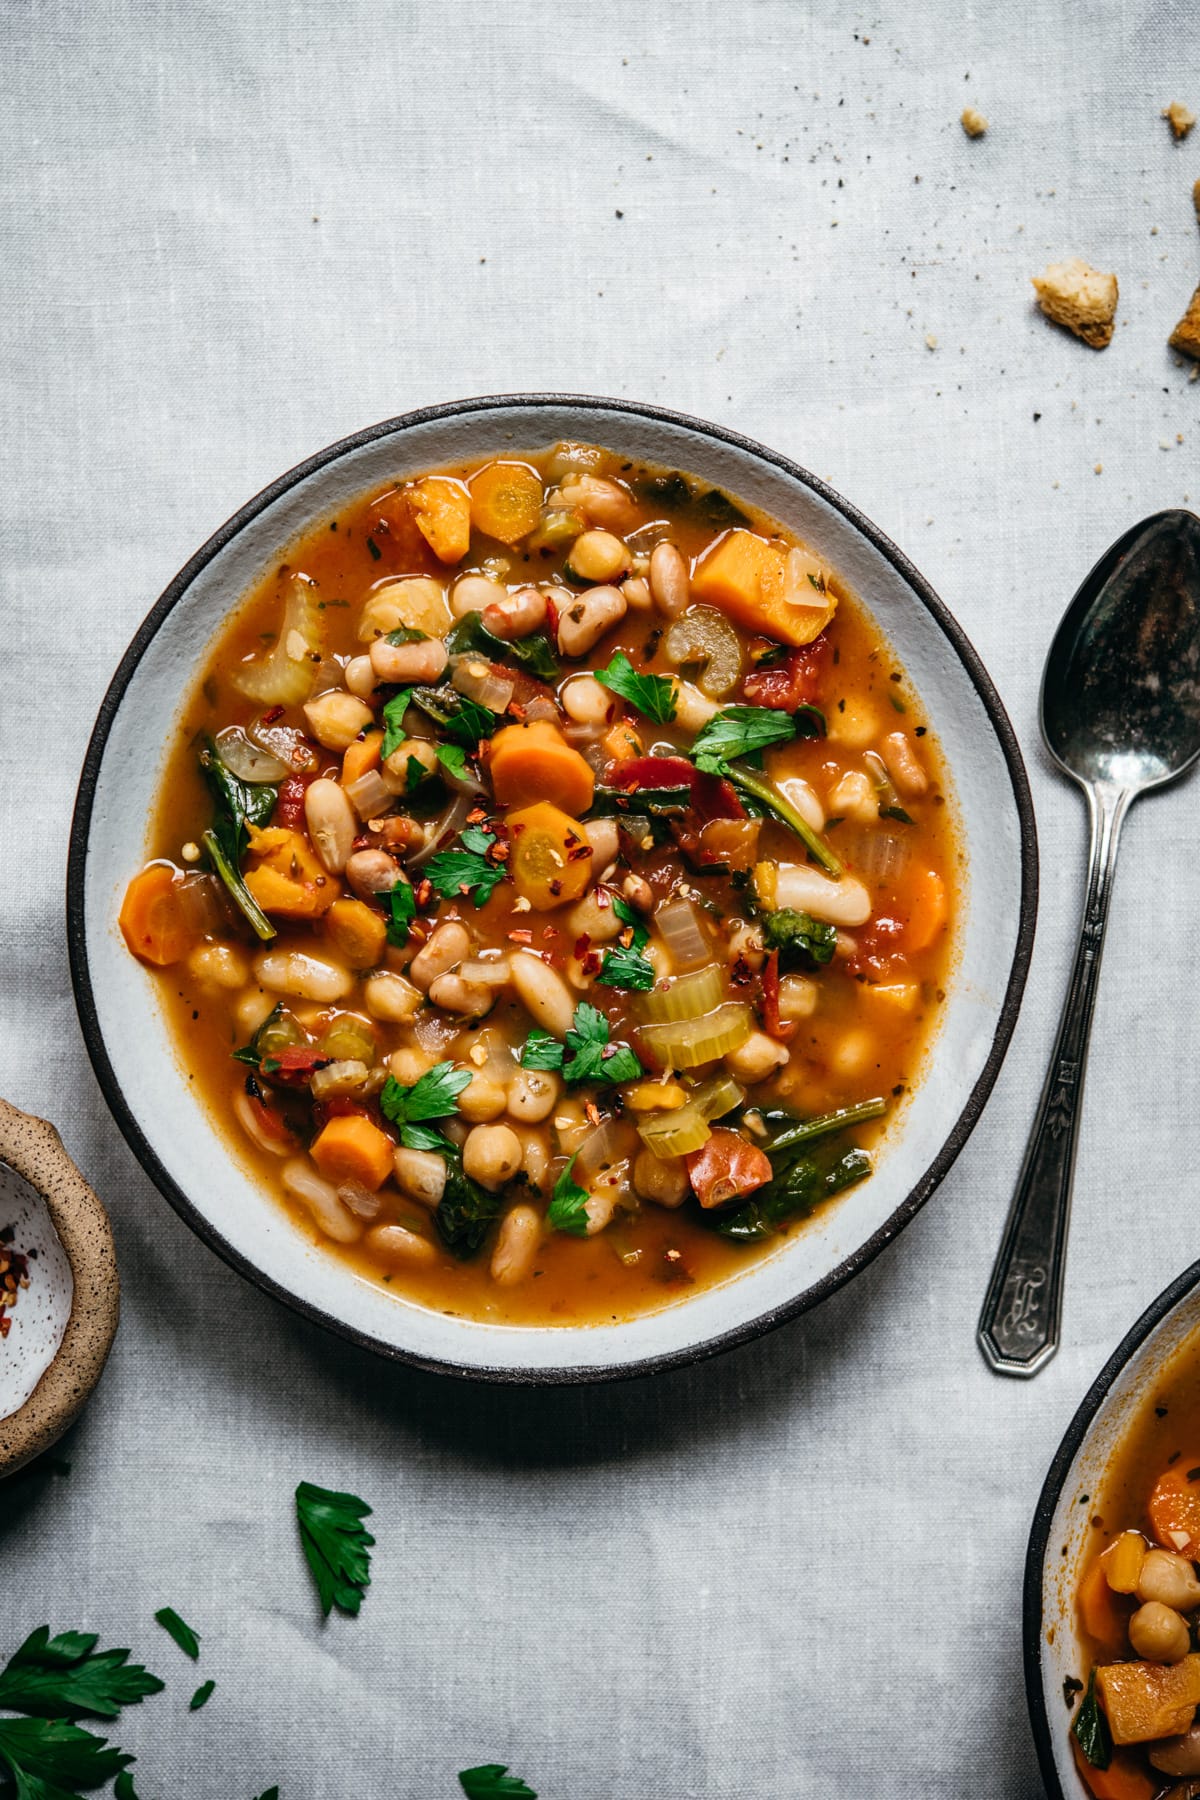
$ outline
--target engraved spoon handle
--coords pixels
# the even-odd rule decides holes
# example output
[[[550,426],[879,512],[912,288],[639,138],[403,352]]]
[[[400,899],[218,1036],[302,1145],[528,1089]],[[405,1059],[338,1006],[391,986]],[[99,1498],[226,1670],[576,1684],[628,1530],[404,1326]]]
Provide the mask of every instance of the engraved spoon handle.
[[[1130,789],[1107,785],[1087,786],[1091,830],[1087,892],[1078,946],[1048,1072],[979,1323],[977,1339],[985,1359],[997,1373],[1031,1377],[1054,1355],[1059,1343],[1068,1230],[1078,1124],[1089,1040],[1122,821],[1134,795]]]

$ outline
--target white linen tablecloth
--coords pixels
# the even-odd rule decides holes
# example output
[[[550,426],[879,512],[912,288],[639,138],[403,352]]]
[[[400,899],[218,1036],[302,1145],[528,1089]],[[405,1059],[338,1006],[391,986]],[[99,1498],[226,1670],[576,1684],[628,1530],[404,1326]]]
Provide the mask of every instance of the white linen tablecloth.
[[[1032,1385],[995,1380],[975,1352],[973,1330],[1048,1049],[1076,924],[1085,840],[1081,800],[1052,772],[1036,738],[1037,679],[1054,625],[1083,574],[1117,532],[1150,510],[1198,499],[1199,392],[1164,344],[1200,273],[1191,184],[1200,173],[1200,131],[1176,146],[1159,111],[1176,97],[1200,108],[1194,13],[1184,0],[840,5],[447,0],[442,6],[318,0],[6,0],[0,11],[0,579],[5,640],[0,665],[0,1093],[52,1119],[113,1213],[124,1279],[124,1320],[107,1377],[67,1449],[73,1472],[0,1489],[4,1654],[42,1620],[134,1645],[171,1687],[115,1726],[148,1798],[247,1800],[277,1780],[284,1800],[453,1796],[460,1767],[506,1761],[548,1800],[1030,1799],[1040,1793],[1022,1695],[1019,1598],[1027,1522],[1049,1458],[1080,1396],[1120,1335],[1196,1250],[1196,786],[1140,807],[1127,830],[1089,1074],[1062,1354]],[[536,1394],[459,1386],[386,1365],[306,1325],[241,1281],[195,1240],[143,1176],[105,1111],[75,1023],[63,938],[64,855],[76,779],[95,711],[126,641],[172,573],[244,498],[319,445],[419,403],[524,388],[642,397],[722,422],[787,452],[857,502],[918,562],[970,633],[1004,695],[1029,760],[1043,848],[1041,920],[1024,1013],[992,1103],[959,1163],[924,1212],[864,1276],[814,1314],[735,1354],[645,1384]],[[360,1492],[375,1508],[374,1580],[359,1619],[321,1624],[290,1516],[297,1478]],[[1103,355],[1054,330],[1033,310],[1030,275],[1073,253],[1120,275],[1119,329]],[[194,1672],[151,1620],[168,1603],[200,1630],[213,1701],[189,1715]],[[957,120],[967,102],[990,117],[988,135],[969,143]]]

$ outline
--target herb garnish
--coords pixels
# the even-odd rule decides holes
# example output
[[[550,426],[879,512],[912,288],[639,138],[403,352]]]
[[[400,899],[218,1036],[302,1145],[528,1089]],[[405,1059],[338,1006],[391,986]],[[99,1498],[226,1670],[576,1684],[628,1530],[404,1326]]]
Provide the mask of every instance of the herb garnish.
[[[806,912],[785,908],[764,915],[761,924],[764,946],[769,951],[779,951],[781,969],[829,964],[834,954],[837,942],[837,930],[835,926],[815,919]]]
[[[390,915],[387,924],[387,940],[394,946],[404,946],[410,935],[410,928],[416,912],[414,890],[406,880],[399,880],[387,895]]]
[[[412,690],[412,701],[449,735],[451,739],[472,750],[481,740],[493,736],[498,724],[497,714],[449,686],[436,688],[418,687]]]
[[[547,634],[542,631],[512,642],[497,638],[485,628],[479,612],[469,612],[453,626],[444,641],[449,655],[477,654],[490,661],[514,664],[540,680],[549,683],[556,681],[562,672]]]
[[[139,1800],[131,1774],[126,1768],[117,1775],[113,1790],[115,1800]]]
[[[478,1252],[501,1209],[502,1197],[500,1192],[490,1192],[464,1173],[460,1152],[444,1139],[441,1148],[446,1157],[446,1182],[441,1199],[435,1213],[435,1224],[442,1239],[453,1254],[464,1259]]]
[[[587,1190],[578,1185],[573,1179],[572,1173],[578,1151],[569,1160],[556,1182],[547,1215],[548,1222],[554,1229],[567,1234],[581,1237],[587,1234],[588,1220],[585,1208],[588,1197]]]
[[[432,1130],[424,1122],[451,1116],[458,1112],[457,1097],[469,1084],[472,1078],[470,1071],[458,1068],[448,1059],[436,1065],[424,1073],[415,1084],[405,1088],[389,1075],[380,1094],[380,1108],[386,1118],[400,1127],[401,1142],[406,1148],[443,1150],[451,1148],[441,1133]]]
[[[426,868],[426,874],[435,890],[444,897],[452,898],[462,894],[472,894],[477,908],[482,907],[505,876],[504,864],[491,859],[491,855],[497,844],[494,834],[480,825],[470,825],[459,834],[461,847],[438,853],[431,858]]]
[[[211,736],[205,736],[197,756],[214,801],[213,825],[201,835],[210,864],[261,941],[271,941],[277,932],[247,888],[239,869],[248,840],[248,826],[261,827],[267,825],[276,804],[278,789],[273,784],[248,784],[235,777],[220,758],[218,746]]]
[[[364,1592],[370,1581],[369,1547],[375,1542],[359,1522],[373,1510],[357,1496],[301,1482],[295,1490],[296,1509],[304,1554],[316,1582],[323,1611],[327,1618],[334,1605],[348,1614],[357,1615]]]
[[[155,1619],[168,1633],[181,1650],[194,1661],[199,1659],[199,1636],[171,1607],[164,1607],[154,1614]]]
[[[467,1800],[538,1800],[537,1794],[522,1779],[508,1774],[508,1765],[491,1764],[461,1771],[458,1778]]]
[[[746,706],[730,706],[723,709],[706,723],[696,738],[690,754],[697,768],[705,773],[724,777],[730,773],[729,765],[734,759],[760,754],[766,747],[791,741],[798,733],[791,715],[778,710]]]
[[[442,766],[458,779],[465,778],[467,753],[464,747],[451,743],[439,743],[434,746],[436,755]]]
[[[403,724],[404,715],[413,698],[413,689],[403,689],[386,702],[382,710],[384,733],[383,741],[380,749],[381,759],[385,762],[405,739],[406,735]]]
[[[429,641],[429,635],[418,629],[402,625],[387,633],[385,639],[388,644],[395,647],[400,647],[417,642]]]
[[[203,1683],[193,1694],[189,1703],[189,1711],[197,1711],[206,1704],[215,1690],[216,1682],[210,1678]]]
[[[840,878],[844,871],[841,861],[779,790],[762,775],[741,765],[731,765],[725,773],[740,795],[748,797],[794,832],[821,868],[834,879]]]
[[[1108,1769],[1112,1758],[1112,1738],[1110,1728],[1095,1696],[1095,1668],[1090,1674],[1086,1693],[1071,1728],[1072,1732],[1085,1758],[1093,1768]]]
[[[522,1067],[560,1070],[568,1083],[595,1081],[616,1084],[635,1079],[645,1073],[632,1049],[626,1045],[612,1046],[610,1042],[610,1025],[605,1015],[586,1001],[576,1005],[571,1028],[567,1031],[564,1044],[560,1044],[548,1033],[539,1029],[532,1030],[520,1057]]]
[[[141,1665],[128,1663],[129,1649],[116,1649],[96,1653],[97,1634],[64,1632],[51,1639],[48,1625],[35,1629],[9,1660],[0,1676],[0,1708],[26,1713],[42,1719],[115,1718],[122,1706],[139,1703],[145,1696],[162,1691],[164,1683]]]
[[[598,984],[627,991],[650,991],[657,979],[654,967],[643,953],[650,935],[643,921],[623,899],[614,897],[612,903],[615,914],[633,934],[628,945],[619,944],[606,949],[600,971],[596,977]]]
[[[627,655],[619,651],[613,656],[607,669],[595,671],[595,679],[625,700],[645,717],[656,723],[665,724],[674,720],[676,709],[676,683],[672,679],[636,671]]]
[[[563,1059],[563,1044],[549,1032],[540,1028],[532,1028],[518,1060],[524,1068],[532,1070],[561,1070]]]
[[[135,1759],[100,1738],[62,1719],[24,1718],[0,1721],[0,1767],[6,1767],[15,1782],[18,1800],[75,1800],[79,1788],[91,1789],[106,1783]]]

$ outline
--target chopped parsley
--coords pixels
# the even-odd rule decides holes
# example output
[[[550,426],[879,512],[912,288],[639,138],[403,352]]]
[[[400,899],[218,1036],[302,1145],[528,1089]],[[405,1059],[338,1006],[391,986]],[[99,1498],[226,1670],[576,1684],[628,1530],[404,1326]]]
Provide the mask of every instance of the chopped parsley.
[[[189,1711],[197,1711],[206,1704],[215,1690],[216,1682],[210,1678],[203,1683],[193,1694],[189,1703]]]
[[[629,945],[618,944],[606,949],[600,971],[596,977],[598,984],[626,991],[649,991],[655,984],[656,974],[653,966],[643,953],[649,938],[648,929],[624,899],[613,898],[613,909],[616,915],[633,934]]]
[[[538,1800],[537,1794],[522,1779],[508,1774],[508,1765],[489,1764],[461,1771],[458,1778],[467,1800]]]
[[[426,868],[426,874],[436,892],[447,898],[468,894],[473,896],[476,907],[482,907],[505,876],[504,864],[491,859],[497,840],[492,832],[477,824],[465,828],[460,835],[460,847],[438,853],[431,858]]]
[[[595,679],[625,700],[637,711],[655,723],[665,724],[674,720],[676,709],[676,685],[673,679],[637,672],[625,652],[616,652],[607,669],[595,671]]]
[[[139,1703],[145,1696],[161,1691],[165,1684],[141,1665],[129,1663],[130,1650],[118,1649],[96,1652],[97,1635],[65,1631],[51,1639],[48,1625],[36,1628],[11,1657],[0,1676],[0,1708],[26,1713],[41,1719],[116,1718],[122,1706]]]
[[[386,761],[405,739],[406,735],[403,724],[404,715],[412,700],[413,689],[403,689],[386,702],[382,710],[384,734],[380,752],[382,760]]]
[[[834,955],[837,941],[837,928],[831,924],[817,920],[807,913],[796,909],[784,908],[764,915],[762,921],[763,942],[767,951],[779,951],[781,968],[828,964]]]
[[[401,1144],[410,1149],[432,1149],[444,1152],[452,1148],[442,1134],[431,1129],[427,1122],[451,1116],[458,1112],[457,1098],[473,1078],[469,1070],[458,1068],[448,1059],[427,1070],[414,1085],[405,1088],[389,1075],[380,1094],[380,1107],[386,1119],[400,1127]]]
[[[418,629],[402,625],[387,633],[385,640],[390,646],[401,647],[412,643],[428,641],[428,634]]]
[[[563,1045],[550,1033],[540,1028],[534,1028],[530,1033],[520,1055],[520,1063],[525,1069],[561,1071],[563,1062]]]
[[[440,763],[455,777],[461,779],[465,776],[466,770],[467,753],[465,748],[457,744],[440,742],[435,745],[435,752]]]
[[[574,1236],[584,1236],[587,1232],[588,1220],[585,1208],[588,1197],[588,1192],[573,1180],[572,1173],[577,1154],[572,1156],[556,1181],[547,1215],[549,1224],[556,1230]]]
[[[373,1510],[358,1497],[301,1482],[294,1493],[303,1552],[316,1582],[323,1611],[327,1618],[334,1605],[351,1616],[358,1613],[364,1592],[370,1582],[370,1548],[375,1542],[360,1523]]]
[[[733,706],[725,708],[708,721],[696,738],[690,754],[700,772],[721,776],[729,774],[729,763],[739,758],[759,754],[769,746],[790,741],[797,735],[797,727],[790,714],[773,709],[745,706]]]
[[[406,880],[400,880],[390,891],[387,898],[390,912],[387,924],[387,938],[389,943],[395,946],[402,946],[408,941],[411,925],[416,913],[414,890]]]
[[[164,1607],[154,1614],[155,1619],[168,1633],[181,1650],[194,1661],[199,1659],[199,1636],[171,1607]]]
[[[532,1030],[519,1058],[524,1068],[561,1071],[567,1082],[599,1081],[614,1085],[637,1078],[645,1072],[632,1049],[625,1045],[611,1046],[609,1023],[605,1015],[587,1002],[580,1002],[575,1009],[572,1025],[566,1034],[565,1043],[560,1043],[549,1033],[539,1029]]]

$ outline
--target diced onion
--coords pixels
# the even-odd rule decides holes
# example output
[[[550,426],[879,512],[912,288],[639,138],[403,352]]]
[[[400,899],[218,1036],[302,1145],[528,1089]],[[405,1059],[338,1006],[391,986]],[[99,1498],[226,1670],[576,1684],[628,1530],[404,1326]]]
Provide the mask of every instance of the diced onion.
[[[702,1148],[711,1135],[709,1126],[696,1106],[690,1104],[674,1112],[651,1115],[638,1123],[637,1130],[646,1146],[661,1159],[677,1158]]]
[[[704,665],[697,679],[700,690],[708,699],[720,699],[731,693],[742,672],[742,649],[736,630],[722,614],[712,607],[694,607],[673,623],[666,635],[663,646],[666,656],[677,665],[696,663]]]
[[[639,996],[635,1003],[640,1018],[648,1024],[658,1024],[697,1019],[719,1007],[725,995],[723,976],[717,965],[711,961],[706,966],[657,985]]]
[[[616,1117],[607,1120],[588,1135],[576,1156],[573,1173],[580,1185],[587,1185],[590,1179],[602,1170],[606,1171],[605,1185],[620,1185],[612,1178],[620,1163],[628,1161],[636,1147],[634,1130],[628,1120]]]
[[[913,852],[913,838],[911,832],[893,832],[874,825],[856,831],[839,834],[841,848],[848,867],[870,885],[889,884],[909,865]]]
[[[559,724],[561,717],[558,707],[552,699],[543,695],[537,695],[524,705],[524,716],[526,720],[532,722],[541,720]]]
[[[269,751],[252,742],[240,726],[230,726],[218,733],[216,740],[221,760],[235,777],[249,784],[278,783],[290,773],[290,765]]]
[[[688,1018],[676,1022],[644,1025],[640,1032],[647,1047],[659,1063],[666,1067],[688,1069],[714,1060],[743,1045],[753,1030],[753,1016],[749,1006],[740,1002],[727,1002],[701,1018]]]
[[[664,941],[674,967],[681,971],[689,971],[711,962],[712,954],[711,941],[701,922],[698,911],[691,901],[681,897],[670,900],[656,915],[655,924]]]
[[[457,835],[471,810],[472,800],[467,792],[457,792],[450,807],[427,827],[427,835],[425,845],[406,859],[407,868],[419,869],[438,849]]]
[[[240,666],[234,678],[234,685],[244,694],[265,705],[298,705],[309,698],[313,690],[316,662],[321,648],[323,623],[315,586],[304,577],[296,576],[291,581],[276,642],[267,655]]]
[[[508,985],[510,978],[510,965],[506,956],[491,960],[477,959],[462,962],[458,967],[457,973],[466,981],[498,988]]]
[[[452,684],[457,692],[498,714],[504,713],[512,700],[515,687],[514,682],[495,673],[489,663],[468,654],[457,661],[452,672]]]
[[[395,798],[378,770],[370,770],[345,786],[344,790],[360,819],[365,821],[379,816],[391,808]]]
[[[277,758],[291,772],[316,769],[318,757],[302,731],[281,723],[268,724],[265,716],[260,716],[245,731],[250,742]]]
[[[360,1181],[352,1178],[338,1185],[337,1197],[356,1217],[373,1221],[379,1214],[382,1203],[378,1194],[373,1191]]]

